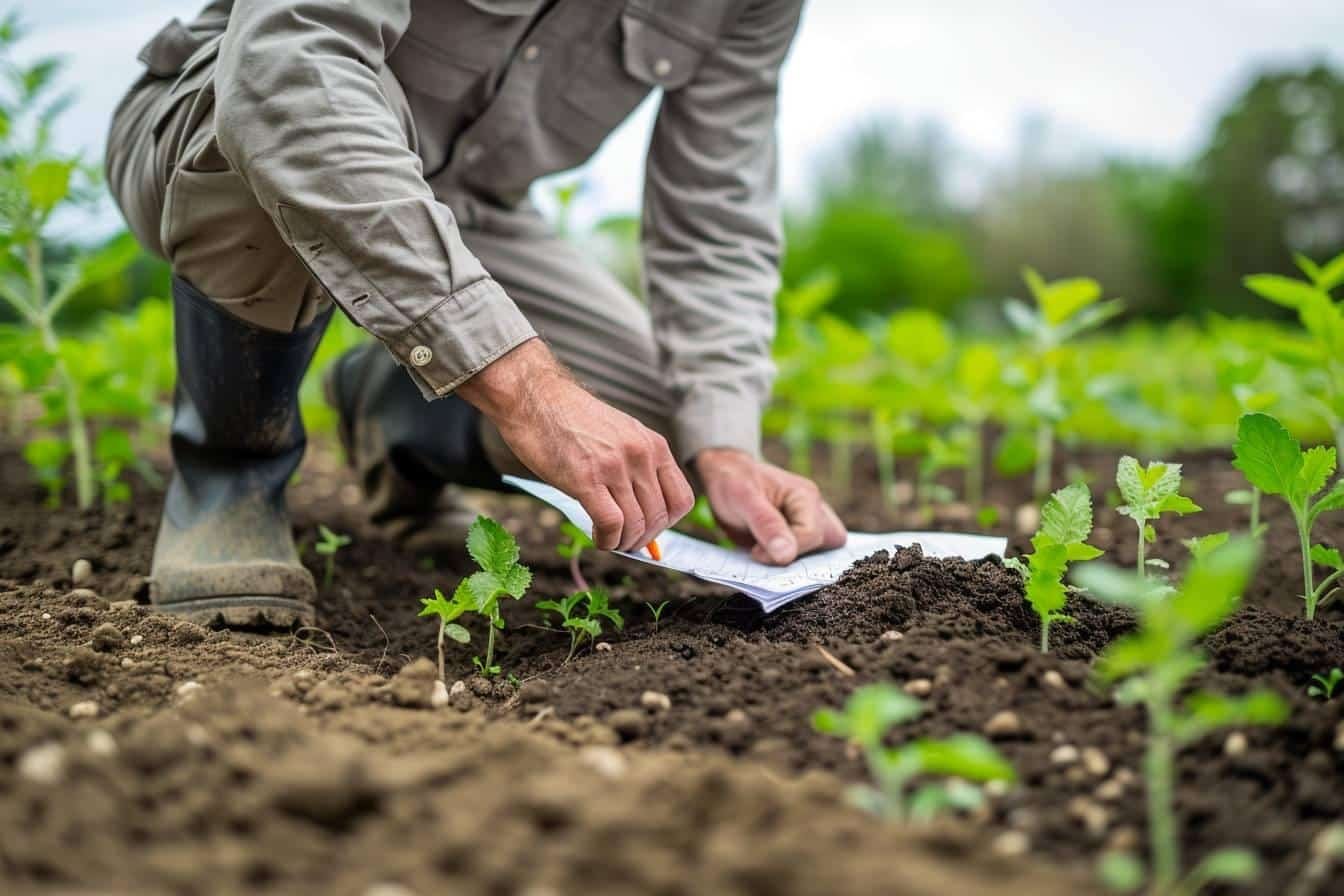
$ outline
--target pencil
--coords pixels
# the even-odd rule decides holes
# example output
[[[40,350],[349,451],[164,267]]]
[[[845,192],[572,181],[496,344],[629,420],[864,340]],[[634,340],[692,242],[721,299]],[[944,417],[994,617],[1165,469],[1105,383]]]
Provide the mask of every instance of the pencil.
[[[655,540],[648,543],[647,548],[648,552],[655,561],[662,561],[662,553],[658,542]]]

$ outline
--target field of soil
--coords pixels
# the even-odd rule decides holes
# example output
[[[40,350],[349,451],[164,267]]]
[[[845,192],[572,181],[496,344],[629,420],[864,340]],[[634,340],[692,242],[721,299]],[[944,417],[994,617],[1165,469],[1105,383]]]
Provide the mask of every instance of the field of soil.
[[[998,561],[928,561],[914,547],[868,558],[831,587],[767,617],[732,593],[608,556],[585,557],[586,577],[609,588],[628,626],[563,666],[568,637],[542,628],[533,603],[572,590],[566,562],[554,556],[557,514],[523,498],[485,498],[489,511],[519,536],[536,579],[529,599],[507,606],[500,661],[513,680],[485,681],[472,675],[470,647],[449,652],[450,706],[431,708],[435,625],[417,617],[420,596],[454,587],[466,568],[461,556],[411,557],[361,524],[358,493],[331,454],[315,450],[291,493],[297,534],[317,575],[322,567],[311,548],[318,522],[352,534],[312,629],[285,634],[214,631],[150,612],[145,590],[158,498],[142,487],[131,504],[85,513],[47,509],[12,451],[0,461],[0,794],[0,892],[113,893],[527,894],[633,893],[679,894],[1088,893],[1100,850],[1143,847],[1142,713],[1118,706],[1089,680],[1090,659],[1133,623],[1125,612],[1073,599],[1074,625],[1055,626],[1050,656],[1036,651],[1038,627],[1016,576]],[[1338,892],[1344,868],[1312,861],[1314,839],[1326,824],[1344,820],[1344,697],[1326,704],[1305,694],[1311,675],[1344,663],[1344,611],[1336,605],[1303,622],[1295,538],[1286,511],[1269,502],[1267,552],[1245,607],[1206,644],[1212,663],[1200,682],[1233,693],[1268,685],[1292,703],[1292,718],[1278,729],[1222,732],[1183,753],[1178,796],[1187,861],[1234,843],[1260,852],[1266,873],[1248,892],[1302,896]],[[841,742],[811,732],[809,715],[871,681],[893,681],[923,696],[929,711],[906,729],[915,735],[990,730],[1022,780],[972,816],[921,830],[882,824],[846,806],[844,787],[863,778],[862,762]],[[1162,524],[1152,555],[1181,560],[1180,538],[1246,525],[1243,513],[1220,498],[1241,479],[1222,456],[1186,457],[1188,492],[1209,511]],[[870,464],[860,457],[853,494],[835,500],[851,529],[973,528],[966,508],[942,507],[930,522],[879,501]],[[1134,562],[1133,523],[1102,505],[1095,541],[1117,563]],[[991,489],[1016,552],[1027,542],[1015,528],[1027,484],[1009,481]],[[1114,455],[1073,454],[1068,460],[1092,473],[1099,502],[1114,471]],[[1344,520],[1318,526],[1321,540],[1344,546]],[[671,602],[657,627],[643,603]],[[89,577],[71,580],[78,560],[89,561]]]

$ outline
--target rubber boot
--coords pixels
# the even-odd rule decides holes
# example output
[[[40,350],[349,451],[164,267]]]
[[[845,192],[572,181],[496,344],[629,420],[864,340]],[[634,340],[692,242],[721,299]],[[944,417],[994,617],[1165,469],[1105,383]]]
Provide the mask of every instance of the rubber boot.
[[[379,343],[366,343],[346,352],[328,371],[324,385],[327,400],[339,415],[339,431],[346,457],[363,486],[370,523],[384,537],[413,552],[462,552],[468,528],[478,513],[458,486],[501,491],[504,485],[481,444],[480,413],[454,394],[428,402],[408,375]]]
[[[175,469],[167,494],[153,559],[150,593],[156,607],[203,624],[270,627],[312,624],[316,585],[296,553],[285,505],[284,490],[303,457],[306,439],[298,402],[300,384],[329,319],[331,311],[293,334],[258,329],[236,318],[180,278],[173,279],[177,373],[171,441]]]

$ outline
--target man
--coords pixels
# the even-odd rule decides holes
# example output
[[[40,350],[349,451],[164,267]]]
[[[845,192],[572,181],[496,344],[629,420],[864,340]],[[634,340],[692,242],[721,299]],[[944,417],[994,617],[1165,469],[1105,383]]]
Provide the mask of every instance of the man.
[[[529,472],[578,498],[595,521],[595,542],[604,549],[641,547],[688,512],[694,497],[681,465],[699,479],[722,526],[761,561],[784,564],[803,552],[843,544],[844,529],[812,483],[760,460],[760,420],[772,373],[769,355],[779,244],[774,129],[779,71],[797,25],[802,0],[215,0],[191,24],[169,23],[140,53],[146,69],[114,116],[107,157],[109,182],[134,234],[173,265],[178,375],[172,441],[175,469],[156,545],[150,590],[158,607],[203,621],[284,624],[311,619],[315,586],[295,555],[282,494],[305,448],[296,391],[334,304],[379,340],[340,359],[326,384],[349,456],[367,488],[374,517],[408,537],[462,526],[435,506],[445,483],[498,488],[500,472]],[[535,178],[579,164],[655,88],[662,98],[647,161],[643,235],[648,311],[577,249],[551,234],[526,197]]]

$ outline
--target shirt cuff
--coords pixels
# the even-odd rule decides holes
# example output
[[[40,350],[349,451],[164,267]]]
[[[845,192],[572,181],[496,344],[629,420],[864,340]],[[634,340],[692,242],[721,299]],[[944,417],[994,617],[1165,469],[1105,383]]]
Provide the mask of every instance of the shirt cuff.
[[[446,395],[494,361],[522,343],[536,336],[535,330],[499,284],[487,277],[446,297],[407,329],[385,344],[411,376],[427,400]]]
[[[689,467],[696,454],[707,448],[727,448],[739,450],[759,459],[761,455],[761,423],[763,410],[759,402],[752,398],[722,390],[701,389],[692,391],[681,404],[674,421],[674,439],[680,462]]]

